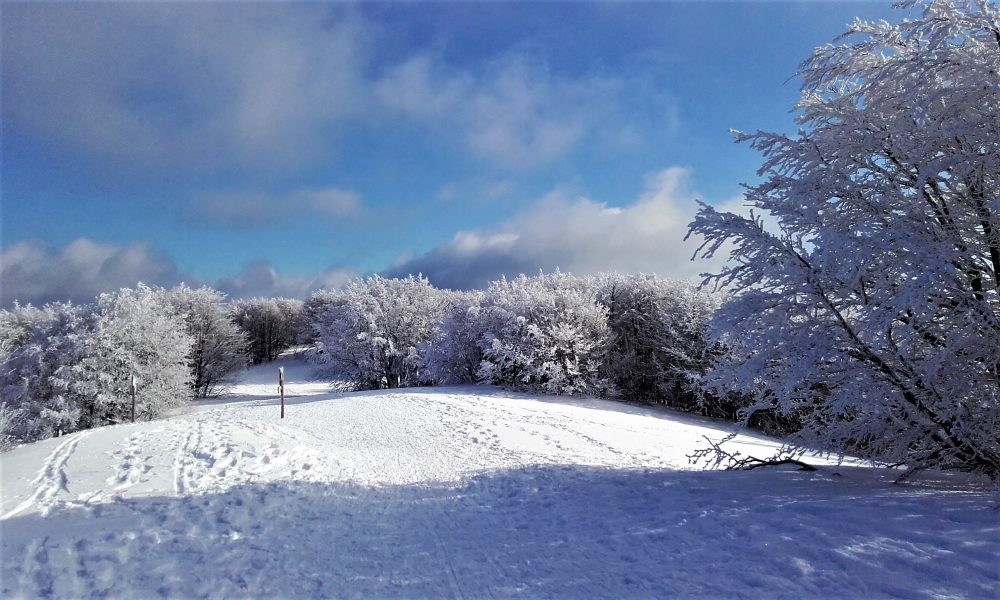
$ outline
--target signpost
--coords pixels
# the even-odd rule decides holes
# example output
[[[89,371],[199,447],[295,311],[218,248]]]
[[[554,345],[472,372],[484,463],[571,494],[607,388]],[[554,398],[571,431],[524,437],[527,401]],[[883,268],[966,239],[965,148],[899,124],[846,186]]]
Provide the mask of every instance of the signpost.
[[[131,420],[134,424],[136,415],[136,401],[137,381],[135,373],[131,373]]]
[[[284,367],[279,367],[279,389],[281,406],[280,413],[280,418],[283,419],[285,411],[284,394]]]

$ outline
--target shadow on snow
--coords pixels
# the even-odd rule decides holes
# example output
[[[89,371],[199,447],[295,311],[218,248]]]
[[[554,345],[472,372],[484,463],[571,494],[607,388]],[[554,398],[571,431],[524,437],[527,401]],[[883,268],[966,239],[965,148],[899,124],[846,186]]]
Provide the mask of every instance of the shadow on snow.
[[[46,516],[31,514],[0,522],[3,544],[3,594],[54,597],[128,596],[381,597],[788,597],[994,597],[1000,587],[1000,514],[990,489],[958,490],[946,476],[922,484],[890,486],[877,471],[842,469],[843,477],[792,472],[654,472],[554,466],[488,473],[454,484],[363,487],[348,483],[251,483],[200,495],[120,499],[106,504],[59,505]]]

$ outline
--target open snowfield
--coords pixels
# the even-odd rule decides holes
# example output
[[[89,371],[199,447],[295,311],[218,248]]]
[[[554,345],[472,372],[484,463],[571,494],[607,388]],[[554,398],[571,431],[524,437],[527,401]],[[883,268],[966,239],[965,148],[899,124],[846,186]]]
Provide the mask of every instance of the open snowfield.
[[[274,365],[252,368],[231,396],[155,422],[107,427],[19,447],[1,456],[2,597],[462,597],[466,598],[525,597],[997,598],[1000,593],[1000,512],[995,487],[950,475],[925,476],[908,485],[891,485],[893,474],[871,468],[830,466],[815,473],[781,470],[706,472],[692,470],[685,456],[709,437],[722,438],[729,426],[663,411],[606,401],[526,396],[488,388],[419,389],[347,394],[309,380],[307,367],[289,357],[287,418],[278,420]],[[776,444],[760,438],[740,437],[743,450],[767,456]]]

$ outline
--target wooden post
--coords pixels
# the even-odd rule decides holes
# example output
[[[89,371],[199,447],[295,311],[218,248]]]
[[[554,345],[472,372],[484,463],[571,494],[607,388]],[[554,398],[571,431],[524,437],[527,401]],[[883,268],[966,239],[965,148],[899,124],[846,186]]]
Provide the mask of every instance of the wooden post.
[[[283,419],[285,411],[284,394],[284,367],[279,367],[279,387],[281,407],[280,412],[280,418]]]
[[[136,415],[136,396],[137,386],[136,377],[134,373],[132,373],[131,378],[131,420],[134,424]]]

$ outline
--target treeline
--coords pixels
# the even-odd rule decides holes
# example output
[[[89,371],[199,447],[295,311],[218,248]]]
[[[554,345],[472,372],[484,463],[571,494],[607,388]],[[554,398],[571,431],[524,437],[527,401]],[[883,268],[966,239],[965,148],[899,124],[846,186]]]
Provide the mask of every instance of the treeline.
[[[0,442],[7,445],[132,419],[131,382],[136,377],[136,419],[147,420],[192,397],[203,398],[219,394],[246,365],[270,361],[295,344],[311,344],[317,369],[331,379],[365,389],[463,383],[493,384],[554,394],[598,396],[664,404],[735,420],[738,404],[701,394],[697,383],[721,349],[707,342],[708,320],[720,302],[718,296],[688,284],[644,275],[602,275],[583,277],[557,273],[494,281],[486,290],[466,292],[435,289],[426,278],[387,279],[377,276],[355,281],[342,290],[317,292],[307,301],[259,298],[228,302],[218,290],[183,286],[169,290],[142,286],[100,296],[92,305],[56,303],[42,307],[18,306],[0,312]]]
[[[330,378],[348,382],[359,389],[462,383],[494,384],[555,394],[600,396],[659,403],[735,418],[735,406],[701,396],[697,382],[721,349],[707,342],[708,320],[719,303],[719,296],[686,283],[646,276],[608,274],[582,277],[558,273],[495,281],[484,291],[458,292],[435,289],[426,278],[387,279],[377,276],[352,283],[342,290],[318,292],[305,303],[315,342],[316,361]]]
[[[271,360],[305,335],[302,301],[260,298],[227,303],[223,294],[209,288],[194,289],[184,285],[169,290],[139,286],[103,295],[87,306],[53,302],[41,308],[15,305],[13,309],[0,311],[0,446],[41,439],[82,429],[126,421],[132,419],[132,380],[136,381],[135,419],[148,420],[193,397],[205,398],[219,394],[247,364]]]

